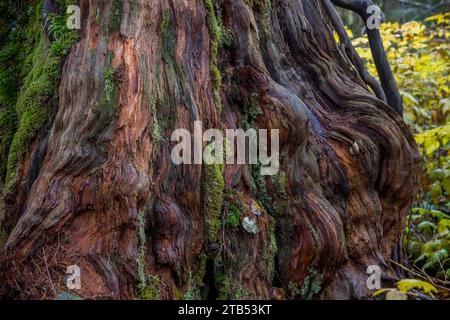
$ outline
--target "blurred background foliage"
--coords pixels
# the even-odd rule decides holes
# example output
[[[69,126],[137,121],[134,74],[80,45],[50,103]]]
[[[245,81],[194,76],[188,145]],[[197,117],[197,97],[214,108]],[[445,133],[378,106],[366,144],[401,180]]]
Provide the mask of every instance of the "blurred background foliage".
[[[402,24],[411,21],[422,21],[428,17],[449,11],[450,0],[371,0],[381,8],[386,22],[398,22]],[[355,35],[361,36],[364,32],[364,23],[356,14],[350,11],[338,8],[339,13],[345,25],[347,25]]]
[[[450,14],[449,1],[390,1],[378,1],[384,9],[386,20],[382,25],[380,30],[385,48],[399,87],[404,105],[406,122],[414,134],[420,151],[421,161],[420,191],[408,217],[403,240],[408,258],[408,263],[403,266],[416,279],[394,289],[387,289],[389,293],[398,292],[402,287],[407,295],[417,288],[423,293],[423,288],[429,284],[438,290],[427,290],[428,295],[438,292],[441,297],[449,297],[450,277],[450,104],[450,80],[449,76],[450,66]],[[357,51],[364,60],[369,71],[376,77],[376,72],[369,46],[367,36],[358,34],[362,29],[360,19],[354,21],[347,12],[343,20],[347,23],[348,32]]]

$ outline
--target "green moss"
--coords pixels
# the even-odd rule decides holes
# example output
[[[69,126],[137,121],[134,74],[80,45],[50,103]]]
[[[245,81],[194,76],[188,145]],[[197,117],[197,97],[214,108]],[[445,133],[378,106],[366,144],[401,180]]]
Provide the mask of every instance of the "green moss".
[[[206,265],[208,260],[208,256],[204,253],[199,256],[198,263],[198,268],[194,275],[192,272],[189,272],[188,285],[187,289],[184,294],[181,298],[185,300],[200,300],[202,297],[201,288],[204,287],[204,278],[206,270]]]
[[[242,120],[242,125],[245,130],[251,129],[251,128],[255,129],[255,122],[260,115],[262,114],[262,110],[259,101],[260,97],[258,93],[254,92],[248,95],[245,99],[243,103],[243,110],[245,111],[245,115]]]
[[[172,289],[172,299],[175,300],[183,300],[184,298],[184,293],[178,288],[177,288],[175,284],[173,284]]]
[[[253,194],[270,214],[274,216],[276,211],[273,205],[272,198],[268,195],[264,178],[260,174],[261,164],[250,165],[252,178],[250,189]],[[245,99],[244,104],[245,116],[242,121],[242,125],[245,130],[249,129],[254,128],[257,117],[262,114],[262,110],[259,101],[259,95],[256,93],[252,93]]]
[[[163,11],[161,23],[161,29],[163,33],[163,35],[168,33],[169,32],[170,20],[170,13],[168,9],[164,9]]]
[[[272,197],[268,194],[264,178],[260,173],[261,165],[259,163],[255,165],[251,165],[251,171],[253,183],[252,187],[252,191],[255,196],[267,211],[267,212],[273,216],[276,216],[276,211],[272,201]]]
[[[205,255],[204,253],[200,255],[199,261],[199,265],[198,270],[195,274],[193,279],[194,281],[194,285],[198,287],[202,287],[204,285],[203,281],[206,269],[206,266],[208,258],[206,254]]]
[[[106,104],[106,106],[110,106],[113,102],[114,98],[114,70],[111,66],[104,70],[104,100]]]
[[[151,131],[151,135],[155,149],[156,150],[158,146],[162,139],[163,131],[159,123],[158,118],[156,106],[156,100],[152,99],[150,103],[150,112],[152,116]]]
[[[265,245],[265,248],[263,252],[263,256],[262,257],[265,264],[267,266],[268,272],[267,278],[268,278],[270,282],[273,278],[275,274],[275,258],[278,250],[277,241],[276,237],[275,230],[276,225],[275,220],[272,216],[270,220],[269,231],[269,243]]]
[[[246,98],[244,105],[247,115],[247,121],[252,124],[253,124],[256,119],[263,113],[261,107],[259,103],[259,96],[257,93],[253,92]]]
[[[23,71],[26,59],[33,48],[34,42],[34,25],[29,22],[33,15],[32,11],[18,12],[14,11],[15,5],[10,1],[6,1],[0,4],[0,27],[4,26],[3,32],[0,32],[0,195],[3,191],[7,172],[7,164],[10,147],[17,129],[18,120],[15,107],[22,83],[23,79]],[[10,26],[13,20],[18,24],[16,30],[11,30]]]
[[[293,299],[298,296],[300,295],[301,290],[299,285],[291,281],[290,281],[288,285],[288,291],[289,289],[291,299]]]
[[[162,16],[161,23],[160,29],[161,27],[163,46],[163,58],[166,63],[175,63],[175,38],[171,30],[170,25],[171,22],[170,17],[170,13],[168,9],[164,9]]]
[[[318,272],[314,269],[312,269],[309,274],[305,279],[301,288],[300,293],[304,299],[308,300],[310,299],[321,291],[321,287],[323,279],[323,275]]]
[[[232,299],[235,300],[243,300],[248,299],[251,295],[251,294],[247,289],[240,285],[235,287],[234,288],[232,292]]]
[[[271,251],[273,256],[275,256],[278,250],[277,242],[276,237],[275,231],[276,229],[276,223],[274,218],[272,218],[269,229],[270,241],[270,245]]]
[[[33,53],[33,65],[32,69],[26,78],[24,84],[17,100],[16,110],[19,121],[17,130],[14,136],[10,149],[7,165],[7,171],[5,187],[6,191],[10,191],[15,181],[17,166],[19,159],[31,140],[35,137],[36,133],[47,123],[56,108],[57,98],[57,82],[59,74],[59,67],[57,59],[46,56],[44,39],[40,43]]]
[[[0,63],[1,67],[0,72],[0,105],[10,105],[15,103],[17,97],[18,81],[18,76],[20,73],[20,65],[24,58],[17,55],[22,54],[21,49],[22,44],[20,43],[24,39],[15,31],[8,42],[0,49]]]
[[[281,171],[276,175],[272,176],[273,177],[272,181],[277,187],[278,193],[281,194],[285,194],[286,192],[287,185],[288,181],[287,180],[287,176],[285,172]]]
[[[263,27],[263,35],[267,37],[268,36],[270,35],[271,31],[271,15],[272,5],[271,0],[264,0],[263,15],[262,25]]]
[[[58,91],[61,63],[68,51],[78,39],[78,35],[73,31],[66,28],[64,16],[50,16],[51,26],[56,40],[48,47],[42,28],[40,25],[40,15],[36,14],[36,20],[29,23],[27,34],[33,38],[32,42],[37,44],[34,49],[25,60],[21,68],[26,74],[23,85],[18,96],[15,109],[17,114],[18,126],[11,143],[7,163],[5,186],[5,192],[10,191],[15,181],[20,158],[38,132],[44,128],[53,116],[57,108],[58,98]],[[36,12],[40,12],[42,1],[36,7]]]
[[[243,200],[243,195],[239,191],[229,187],[225,187],[224,194],[224,200],[223,207],[225,208],[224,213],[224,218],[227,226],[233,228],[237,228],[240,224],[241,217],[241,213],[246,209],[246,205]]]
[[[117,109],[118,102],[119,98],[118,83],[118,76],[116,71],[112,65],[112,62],[114,58],[114,53],[110,51],[108,58],[108,62],[103,72],[103,88],[102,97],[100,102],[95,104],[93,108],[93,112],[97,114],[99,117],[97,121],[98,126],[97,129],[102,128],[109,124]],[[97,134],[96,131],[91,132],[93,135]]]
[[[114,2],[112,6],[111,20],[110,25],[111,31],[116,32],[116,31],[120,31],[121,20],[122,16],[122,12],[123,8],[122,0],[114,0]]]
[[[148,277],[146,287],[140,289],[140,298],[143,300],[160,300],[161,298],[160,292],[161,290],[161,283],[160,278],[156,275],[152,275]]]
[[[14,136],[16,130],[17,122],[17,118],[14,105],[5,105],[4,109],[0,110],[0,193],[3,188],[4,184],[4,179],[6,175],[7,165],[7,157],[9,152],[10,146]]]
[[[139,298],[143,300],[160,300],[161,298],[160,294],[161,290],[161,283],[160,279],[158,275],[147,275],[145,269],[146,263],[145,259],[146,251],[146,239],[145,226],[146,216],[145,212],[149,210],[147,208],[138,214],[138,227],[139,249],[139,253],[137,259],[136,258],[138,273],[138,280],[139,278],[138,288]]]
[[[55,37],[55,41],[51,44],[50,53],[51,57],[55,58],[60,60],[66,56],[71,48],[78,40],[79,36],[75,30],[71,30],[67,28],[67,20],[68,18],[66,14],[59,15],[51,14],[49,18],[51,22],[51,29]]]
[[[217,286],[219,287],[218,301],[219,300],[226,300],[230,299],[231,293],[230,277],[227,276],[223,274],[216,277]]]
[[[244,1],[248,6],[256,8],[261,12],[263,16],[262,23],[263,34],[264,36],[268,36],[270,34],[271,30],[271,17],[270,17],[272,6],[271,0],[244,0]]]
[[[312,268],[310,272],[306,277],[303,282],[301,286],[292,282],[290,282],[288,287],[291,293],[291,297],[294,298],[300,296],[302,299],[309,300],[319,293],[320,293],[323,280],[323,275],[316,270]]]
[[[146,288],[147,284],[147,280],[145,270],[145,251],[146,245],[145,222],[145,213],[141,212],[138,216],[138,227],[139,249],[139,254],[137,258],[137,265],[139,281],[138,288],[142,289]]]
[[[211,41],[210,46],[210,70],[213,84],[214,94],[216,106],[220,112],[221,108],[221,101],[220,94],[222,83],[222,78],[220,70],[218,66],[219,54],[219,49],[222,43],[223,35],[223,31],[217,17],[213,2],[212,0],[204,0],[205,6],[208,12],[209,16],[209,25]]]
[[[220,216],[222,208],[224,192],[224,181],[223,174],[224,164],[212,164],[204,166],[204,173],[205,177],[204,184],[204,205],[207,217],[208,231],[208,238],[212,243],[216,243],[218,240],[218,235],[221,224]]]
[[[189,281],[188,288],[184,295],[183,299],[186,300],[201,300],[201,294],[200,290],[196,284],[192,275],[192,273],[189,273]]]
[[[160,126],[157,118],[154,118],[152,122],[151,130],[151,134],[153,141],[157,144],[161,141],[162,137],[162,134]]]
[[[251,298],[251,293],[244,287],[240,284],[232,280],[231,277],[224,275],[217,277],[217,282],[220,288],[219,291],[218,300],[245,300]]]
[[[230,226],[235,228],[239,226],[240,222],[240,211],[238,207],[234,204],[230,204],[229,207],[229,215],[227,221],[227,222]]]

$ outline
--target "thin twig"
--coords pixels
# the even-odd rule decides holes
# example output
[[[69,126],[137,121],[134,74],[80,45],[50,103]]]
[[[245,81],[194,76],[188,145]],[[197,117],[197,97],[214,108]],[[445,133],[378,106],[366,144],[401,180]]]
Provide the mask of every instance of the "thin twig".
[[[450,292],[450,289],[449,289],[446,287],[440,285],[435,282],[436,281],[442,282],[442,280],[434,278],[432,278],[421,271],[424,275],[421,274],[411,269],[406,267],[403,265],[392,260],[389,260],[393,263],[397,265],[401,268],[415,276],[424,280],[426,280],[432,283],[434,286],[446,291]]]
[[[43,248],[42,251],[43,251],[44,261],[48,278],[52,289],[54,294],[55,294],[56,296],[57,292],[54,287],[53,282],[51,278],[47,262],[47,258],[45,252],[45,248]]]

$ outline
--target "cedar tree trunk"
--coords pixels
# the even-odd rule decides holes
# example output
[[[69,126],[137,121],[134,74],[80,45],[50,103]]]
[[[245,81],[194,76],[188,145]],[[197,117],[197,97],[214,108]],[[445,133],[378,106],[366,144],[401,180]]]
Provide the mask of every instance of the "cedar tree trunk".
[[[4,298],[54,298],[67,290],[65,280],[68,265],[80,266],[82,290],[71,292],[83,298],[142,299],[365,299],[370,292],[366,285],[368,265],[379,265],[383,281],[393,281],[400,275],[389,261],[402,259],[401,237],[406,215],[417,188],[418,155],[414,140],[400,116],[369,88],[345,43],[337,43],[334,37],[335,26],[323,0],[109,0],[80,0],[81,24],[77,39],[58,61],[55,82],[55,95],[29,92],[29,103],[24,103],[25,90],[42,80],[49,68],[38,70],[39,64],[50,64],[52,51],[65,34],[39,16],[63,16],[68,1],[27,1],[40,18],[33,15],[24,23],[35,28],[30,56],[39,49],[41,56],[27,63],[16,101],[17,124],[12,143],[6,147],[3,200],[0,206],[3,236],[0,275],[0,293]],[[193,131],[194,121],[201,121],[205,129],[259,128],[280,130],[280,170],[276,176],[260,176],[258,165],[173,165],[171,133],[179,127]],[[47,111],[47,117],[22,136],[25,117],[21,105]],[[245,216],[256,220],[258,232],[249,234],[242,226]],[[41,77],[33,78],[33,72],[41,72]]]

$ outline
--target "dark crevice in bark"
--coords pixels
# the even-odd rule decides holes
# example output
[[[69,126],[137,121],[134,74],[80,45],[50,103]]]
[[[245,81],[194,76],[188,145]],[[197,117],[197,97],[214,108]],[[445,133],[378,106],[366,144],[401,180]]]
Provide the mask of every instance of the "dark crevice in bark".
[[[216,285],[216,281],[214,269],[215,269],[215,261],[212,259],[208,259],[206,265],[205,270],[205,274],[203,279],[204,287],[201,288],[202,295],[202,299],[207,300],[215,300],[219,297],[218,292]]]

